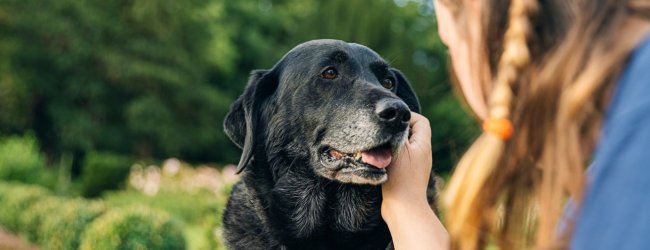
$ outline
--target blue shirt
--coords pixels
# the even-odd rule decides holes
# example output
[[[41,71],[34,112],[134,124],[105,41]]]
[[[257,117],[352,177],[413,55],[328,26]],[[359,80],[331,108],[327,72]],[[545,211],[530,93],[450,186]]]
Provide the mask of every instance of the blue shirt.
[[[576,215],[574,232],[571,243],[571,249],[612,249],[616,250],[631,249],[650,249],[650,36],[646,38],[631,55],[615,89],[613,97],[605,118],[598,145],[595,152],[593,163],[589,170],[589,180],[582,206]]]

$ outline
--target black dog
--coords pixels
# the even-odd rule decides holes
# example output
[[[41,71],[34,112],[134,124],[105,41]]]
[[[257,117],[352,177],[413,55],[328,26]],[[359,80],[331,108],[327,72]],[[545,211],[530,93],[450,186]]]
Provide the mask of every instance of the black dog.
[[[381,194],[380,184],[387,179],[386,168],[393,158],[397,148],[408,138],[410,111],[419,112],[419,103],[408,82],[400,72],[392,68],[376,53],[365,46],[334,40],[317,40],[304,43],[291,50],[271,69],[254,71],[244,92],[233,105],[224,123],[226,133],[243,151],[237,170],[243,171],[242,181],[234,187],[223,218],[224,235],[228,249],[386,249],[390,244],[391,236],[380,214]]]

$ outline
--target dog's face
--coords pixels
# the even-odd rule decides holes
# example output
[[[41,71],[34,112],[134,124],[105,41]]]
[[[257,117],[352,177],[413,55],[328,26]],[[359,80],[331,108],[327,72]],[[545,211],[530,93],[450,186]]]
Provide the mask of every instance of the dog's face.
[[[382,184],[387,177],[385,168],[390,164],[399,145],[407,139],[410,111],[419,112],[419,104],[407,81],[398,71],[393,69],[376,53],[365,46],[334,40],[316,40],[304,43],[291,50],[272,70],[255,72],[245,92],[233,106],[224,124],[226,132],[233,141],[245,150],[239,167],[244,167],[259,146],[254,146],[266,137],[278,141],[266,142],[266,146],[290,147],[304,153],[309,159],[310,166],[314,172],[322,177],[346,183],[369,184]]]

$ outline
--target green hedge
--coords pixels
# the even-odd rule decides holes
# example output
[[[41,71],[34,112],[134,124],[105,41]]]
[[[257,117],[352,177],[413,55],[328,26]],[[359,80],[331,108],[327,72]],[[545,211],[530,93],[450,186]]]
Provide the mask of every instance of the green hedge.
[[[194,193],[190,193],[177,191],[163,191],[156,194],[156,196],[149,196],[137,191],[130,190],[115,192],[108,192],[101,196],[103,200],[112,206],[117,207],[125,207],[134,204],[141,204],[146,206],[163,210],[169,213],[175,217],[191,224],[201,224],[206,219],[206,215],[216,215],[225,202],[210,198],[209,200],[204,197],[213,197],[212,193],[206,190],[201,190]]]
[[[86,197],[97,197],[104,191],[118,188],[122,185],[129,174],[132,161],[127,157],[105,152],[92,152],[87,155],[83,166],[82,185],[82,194]]]
[[[0,180],[11,181],[17,181],[29,183],[35,183],[39,181],[45,165],[43,156],[39,152],[37,139],[32,135],[28,134],[24,136],[13,136],[2,139],[0,139]]]
[[[136,207],[121,209],[116,209],[108,212],[93,222],[84,234],[80,249],[82,250],[105,249],[122,249],[126,250],[131,249],[171,249],[169,250],[185,249],[185,242],[180,225],[167,214],[155,211],[145,207]]]
[[[12,183],[4,183],[0,187],[0,223],[5,229],[16,232],[22,231],[23,228],[20,222],[20,219],[24,212],[26,210],[31,206],[50,195],[46,189],[40,187],[23,185],[24,184]]]
[[[126,207],[138,204],[162,210],[187,224],[184,228],[186,238],[188,242],[187,249],[223,249],[220,237],[215,234],[215,228],[220,226],[221,218],[221,214],[226,201],[221,199],[207,198],[205,197],[215,197],[212,192],[205,190],[200,190],[192,193],[178,191],[162,190],[154,196],[149,196],[134,190],[125,190],[116,192],[107,192],[102,195],[102,199],[108,204],[113,207]]]
[[[0,226],[8,230],[21,235],[30,241],[38,244],[41,249],[128,249],[185,249],[185,239],[180,225],[166,213],[144,207],[126,208],[111,208],[102,202],[79,199],[69,199],[52,196],[47,190],[39,187],[15,183],[0,182]]]
[[[97,202],[90,202],[82,200],[71,200],[52,211],[53,216],[47,216],[42,220],[42,224],[40,228],[40,238],[38,242],[42,250],[69,249],[78,249],[80,242],[82,233],[91,222],[103,213],[106,209],[104,204]]]
[[[30,242],[36,243],[42,241],[43,237],[41,233],[43,222],[46,218],[53,216],[54,212],[65,205],[67,201],[61,198],[57,197],[47,197],[39,201],[37,205],[31,206],[23,213],[19,220],[21,225],[21,231],[22,235],[26,237]]]

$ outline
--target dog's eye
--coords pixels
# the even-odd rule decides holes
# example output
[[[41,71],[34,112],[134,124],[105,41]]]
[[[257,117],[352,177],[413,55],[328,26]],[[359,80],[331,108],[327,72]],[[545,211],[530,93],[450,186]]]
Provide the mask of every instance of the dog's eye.
[[[333,68],[327,68],[321,73],[321,77],[327,79],[334,79],[338,76],[338,72]]]
[[[382,86],[387,89],[392,89],[394,86],[394,80],[391,78],[385,78],[382,82]]]

